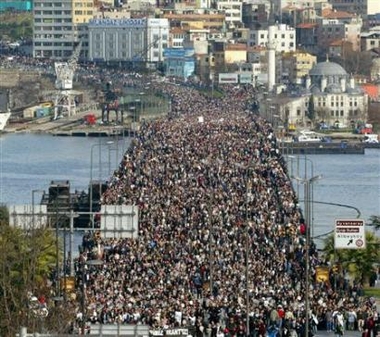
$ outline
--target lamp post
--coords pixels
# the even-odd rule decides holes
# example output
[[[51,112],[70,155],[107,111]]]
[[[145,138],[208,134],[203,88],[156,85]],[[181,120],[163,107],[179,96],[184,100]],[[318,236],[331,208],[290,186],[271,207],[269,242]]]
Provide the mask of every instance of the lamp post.
[[[133,132],[133,137],[134,139],[135,127],[135,115],[136,107],[134,106],[130,106],[129,109],[132,116],[131,129]]]
[[[137,112],[137,108],[139,111],[139,116],[141,112],[141,99],[137,98],[139,99],[135,99],[134,103],[135,102],[136,109],[135,110],[135,123],[137,123],[137,120],[141,119],[139,117],[138,119]]]
[[[35,222],[35,193],[43,193],[44,195],[45,191],[43,190],[35,189],[37,190],[32,190],[32,224],[34,228]]]
[[[306,232],[306,236],[305,267],[305,275],[306,273],[305,285],[305,336],[309,337],[309,328],[310,308],[309,289],[310,288],[309,281],[310,259],[309,252],[310,254],[310,240],[311,242],[310,233],[310,224],[311,220],[310,203],[310,186],[316,181],[321,179],[323,177],[320,175],[310,177],[309,179],[305,179],[298,177],[292,177],[296,180],[303,184],[304,184],[304,204],[305,220],[307,225]]]
[[[106,144],[98,143],[92,145],[91,148],[90,168],[90,198],[89,202],[90,210],[90,219],[92,227],[94,227],[93,216],[93,182],[92,184],[93,178],[93,151],[95,147],[99,147],[99,165],[101,166],[101,147],[105,145],[109,147],[114,142],[109,140]],[[99,177],[99,185],[101,185],[101,177]],[[99,192],[101,195],[101,186]],[[99,172],[102,172],[100,171],[101,167],[100,166],[99,168]]]
[[[314,164],[312,160],[308,158],[305,155],[302,157],[287,156],[291,161],[293,164],[293,159],[297,159],[297,171],[296,176],[300,176],[300,160],[304,160],[304,179],[305,181],[308,177],[309,175],[308,164],[306,163],[310,163],[310,169],[311,177],[315,176],[314,175]],[[310,196],[311,194],[310,203],[310,222],[307,224],[310,226],[311,232],[311,236],[314,237],[314,194],[313,185],[311,185],[310,188]],[[297,196],[299,196],[299,182],[297,179]],[[293,168],[291,171],[291,175],[293,175]],[[304,196],[305,200],[306,196]]]

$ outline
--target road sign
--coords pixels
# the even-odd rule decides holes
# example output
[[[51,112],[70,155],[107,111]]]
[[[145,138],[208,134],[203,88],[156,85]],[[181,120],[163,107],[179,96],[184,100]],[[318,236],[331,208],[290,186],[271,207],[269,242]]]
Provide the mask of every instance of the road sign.
[[[366,247],[365,234],[365,224],[364,220],[358,219],[339,219],[335,221],[335,249],[363,249]]]

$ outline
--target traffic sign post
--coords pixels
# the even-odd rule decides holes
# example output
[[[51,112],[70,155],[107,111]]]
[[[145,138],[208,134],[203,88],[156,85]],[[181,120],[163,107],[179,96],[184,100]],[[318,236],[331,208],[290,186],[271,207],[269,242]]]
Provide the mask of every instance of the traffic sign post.
[[[362,249],[366,248],[365,231],[365,224],[364,220],[358,219],[339,219],[335,221],[335,234],[334,238],[335,244],[335,249]]]

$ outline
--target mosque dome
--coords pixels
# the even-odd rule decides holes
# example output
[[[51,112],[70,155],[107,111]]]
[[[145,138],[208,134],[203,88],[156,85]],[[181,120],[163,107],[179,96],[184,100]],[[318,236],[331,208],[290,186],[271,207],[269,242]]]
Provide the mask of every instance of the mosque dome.
[[[336,63],[327,61],[326,62],[322,62],[318,63],[309,71],[309,75],[312,76],[347,76],[347,73],[343,67]]]

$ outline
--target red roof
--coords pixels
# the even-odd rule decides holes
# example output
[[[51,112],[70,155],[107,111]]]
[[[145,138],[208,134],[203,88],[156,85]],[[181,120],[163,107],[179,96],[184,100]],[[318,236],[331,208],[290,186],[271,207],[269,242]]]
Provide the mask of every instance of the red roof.
[[[297,28],[307,29],[316,28],[318,25],[315,23],[302,23],[298,25],[297,24]]]
[[[351,13],[343,11],[339,11],[328,9],[326,9],[322,11],[322,16],[327,19],[339,19],[348,18],[352,18],[356,16],[356,14]]]
[[[368,83],[364,84],[361,84],[362,89],[363,89],[368,96],[372,99],[376,100],[379,96],[379,87],[376,85]]]

